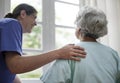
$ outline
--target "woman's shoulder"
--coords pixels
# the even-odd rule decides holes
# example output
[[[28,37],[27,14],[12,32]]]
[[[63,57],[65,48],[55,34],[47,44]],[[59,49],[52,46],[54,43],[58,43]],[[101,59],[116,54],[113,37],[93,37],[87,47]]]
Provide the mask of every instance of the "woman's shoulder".
[[[91,49],[92,50],[94,49],[98,50],[102,50],[114,53],[118,52],[117,51],[111,47],[107,45],[103,44],[99,42],[79,42],[74,45],[80,46],[86,49]]]

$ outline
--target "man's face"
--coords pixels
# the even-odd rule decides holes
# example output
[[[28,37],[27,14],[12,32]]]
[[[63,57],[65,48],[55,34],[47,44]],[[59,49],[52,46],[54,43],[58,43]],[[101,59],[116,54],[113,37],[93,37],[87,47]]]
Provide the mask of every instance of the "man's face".
[[[24,32],[29,33],[31,32],[33,28],[36,24],[36,16],[37,18],[36,14],[32,14],[30,15],[26,15],[25,22],[24,20],[25,23]]]
[[[23,33],[31,33],[32,29],[36,24],[37,13],[33,13],[29,15],[27,15],[25,10],[22,10],[19,17],[18,16],[18,20],[19,20],[21,24],[23,29]]]

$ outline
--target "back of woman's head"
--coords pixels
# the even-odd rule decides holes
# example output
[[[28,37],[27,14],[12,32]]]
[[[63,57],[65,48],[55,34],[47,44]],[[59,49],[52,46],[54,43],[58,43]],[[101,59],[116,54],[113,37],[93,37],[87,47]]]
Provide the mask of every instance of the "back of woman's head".
[[[9,13],[5,15],[5,18],[15,18],[15,19],[19,16],[20,16],[21,11],[24,10],[25,10],[26,14],[29,15],[34,14],[32,13],[37,13],[36,9],[30,5],[26,4],[19,4],[13,11],[12,13]]]
[[[103,11],[102,11],[99,9],[87,6],[86,6],[82,8],[81,9],[79,13],[78,14],[78,18],[77,16],[75,23],[76,21],[77,28],[80,28],[81,29],[81,33],[85,36],[87,36],[92,37],[96,39],[103,36],[107,34],[107,21],[106,16]]]

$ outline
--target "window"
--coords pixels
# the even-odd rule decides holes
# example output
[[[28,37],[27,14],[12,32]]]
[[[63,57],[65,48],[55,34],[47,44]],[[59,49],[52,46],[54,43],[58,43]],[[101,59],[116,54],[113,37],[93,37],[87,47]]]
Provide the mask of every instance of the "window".
[[[55,42],[56,40],[55,44],[56,48],[57,48],[66,44],[72,43],[76,43],[74,42],[78,40],[75,38],[75,33],[74,35],[75,29],[74,22],[77,14],[79,10],[79,0],[73,0],[75,1],[71,0],[56,0],[55,3]]]

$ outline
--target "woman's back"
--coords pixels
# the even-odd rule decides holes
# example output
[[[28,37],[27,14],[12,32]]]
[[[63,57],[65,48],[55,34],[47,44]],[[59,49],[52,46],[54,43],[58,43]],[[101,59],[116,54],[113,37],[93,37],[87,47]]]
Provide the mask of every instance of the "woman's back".
[[[112,49],[101,44],[96,42],[81,42],[77,44],[83,47],[84,47],[87,53],[87,55],[85,59],[81,59],[81,61],[80,62],[69,60],[57,60],[47,72],[48,73],[45,73],[41,79],[43,82],[48,83],[116,83],[116,82],[119,77],[120,80],[120,75],[117,74],[120,72],[120,59],[116,52]]]

